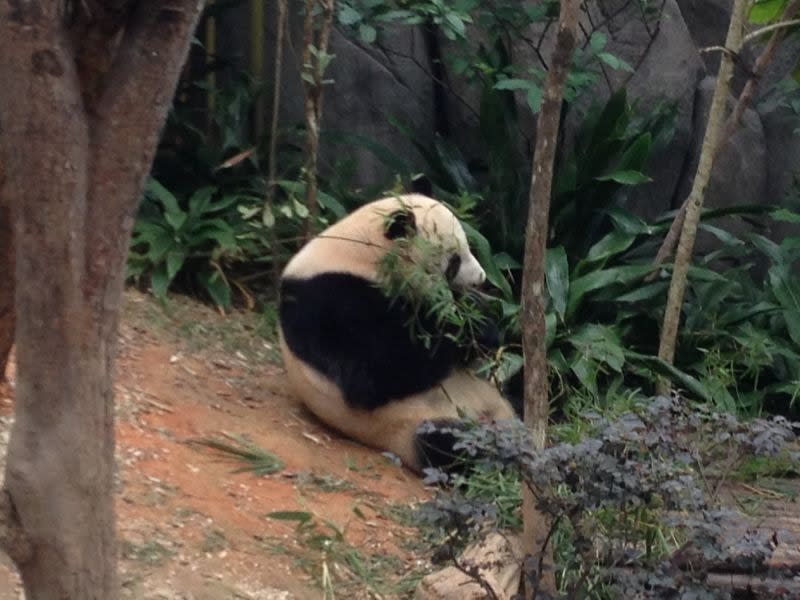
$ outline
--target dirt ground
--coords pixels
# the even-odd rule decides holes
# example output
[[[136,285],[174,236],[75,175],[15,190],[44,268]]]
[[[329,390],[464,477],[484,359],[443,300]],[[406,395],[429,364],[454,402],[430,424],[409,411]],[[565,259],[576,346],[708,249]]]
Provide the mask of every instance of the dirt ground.
[[[122,597],[138,599],[246,600],[331,598],[405,598],[429,565],[417,551],[419,534],[403,517],[408,507],[430,495],[417,478],[376,452],[346,440],[324,428],[289,398],[275,348],[256,332],[263,325],[253,313],[220,316],[208,307],[180,298],[172,298],[166,312],[146,295],[128,290],[121,329],[116,381],[118,482],[116,492]],[[226,435],[240,436],[279,457],[286,465],[279,472],[265,476],[236,471],[245,464],[188,441],[211,437],[231,441]],[[0,459],[4,453],[13,414],[13,362],[10,369],[12,385],[0,389]],[[0,600],[22,599],[18,577],[5,557],[0,558]],[[300,530],[296,521],[267,517],[274,511],[293,511],[287,516],[307,521]]]

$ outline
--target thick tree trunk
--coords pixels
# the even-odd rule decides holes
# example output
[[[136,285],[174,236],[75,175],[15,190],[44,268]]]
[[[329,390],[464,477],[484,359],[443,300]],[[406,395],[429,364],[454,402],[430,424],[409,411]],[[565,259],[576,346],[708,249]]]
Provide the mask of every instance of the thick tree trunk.
[[[0,542],[19,568],[29,599],[112,599],[118,596],[113,500],[114,448],[114,409],[112,379],[124,264],[136,207],[201,5],[197,0],[115,2],[113,10],[92,0],[74,5],[78,15],[70,20],[61,12],[65,3],[0,1],[0,162],[7,166],[6,196],[12,207],[16,246],[17,379],[15,420],[8,451],[4,493],[0,499]]]

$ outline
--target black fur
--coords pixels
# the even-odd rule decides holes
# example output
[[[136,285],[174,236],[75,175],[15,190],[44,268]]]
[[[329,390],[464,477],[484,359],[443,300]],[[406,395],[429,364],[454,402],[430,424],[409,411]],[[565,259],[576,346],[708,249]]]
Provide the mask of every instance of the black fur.
[[[459,441],[454,432],[467,430],[467,423],[456,419],[440,419],[435,421],[428,421],[421,424],[415,435],[415,447],[418,464],[424,468],[428,467],[441,469],[446,472],[454,473],[459,471],[461,454],[452,447]]]
[[[402,238],[410,238],[417,230],[415,214],[407,210],[400,210],[391,214],[385,226],[385,237],[390,240],[394,240]]]
[[[433,339],[430,350],[420,341],[413,338],[408,326],[411,314],[401,301],[390,302],[383,292],[366,279],[346,273],[324,273],[308,279],[284,278],[281,284],[280,321],[287,345],[296,356],[332,380],[342,391],[346,402],[354,408],[373,409],[430,389],[445,379],[463,357],[463,350],[443,335]],[[429,332],[435,331],[433,325],[424,321],[420,324]]]
[[[422,173],[412,178],[411,183],[411,191],[415,193],[421,194],[429,197],[433,197],[433,185],[430,179]]]

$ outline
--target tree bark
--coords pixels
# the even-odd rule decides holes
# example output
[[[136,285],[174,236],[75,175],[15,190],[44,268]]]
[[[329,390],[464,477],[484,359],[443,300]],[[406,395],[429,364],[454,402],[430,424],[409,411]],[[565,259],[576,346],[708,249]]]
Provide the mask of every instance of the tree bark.
[[[10,208],[5,200],[5,195],[3,191],[3,183],[2,166],[0,166],[0,383],[4,381],[6,368],[10,352],[14,342],[15,319],[14,306],[14,256],[13,235]]]
[[[749,0],[735,0],[725,44],[727,51],[722,54],[719,70],[697,169],[692,188],[687,200],[686,209],[681,235],[678,243],[663,321],[658,354],[660,358],[669,363],[673,363],[675,351],[677,335],[689,268],[706,187],[709,181],[717,148],[722,135],[725,112],[733,69],[733,59],[730,53],[737,54],[741,48],[745,16],[750,3]],[[667,393],[670,388],[668,380],[660,379],[658,386],[659,393]]]
[[[575,45],[580,0],[561,0],[559,21],[555,46],[546,79],[538,121],[530,191],[522,285],[522,337],[525,360],[524,409],[525,424],[532,430],[536,449],[544,449],[549,415],[549,393],[548,372],[545,343],[546,331],[545,320],[544,275],[546,246],[549,224],[549,212],[554,164],[564,87]],[[534,557],[548,550],[542,546],[548,537],[549,523],[536,508],[532,491],[526,486],[523,491],[524,542],[526,554]],[[539,574],[539,591],[552,593],[554,589],[552,569]]]
[[[114,449],[114,409],[112,379],[124,267],[134,215],[202,3],[197,0],[148,0],[108,3],[86,0],[70,6],[78,15],[65,16],[63,1],[0,1],[0,163],[7,165],[7,188],[16,239],[17,384],[15,421],[10,438],[0,514],[0,543],[17,564],[29,599],[112,599],[118,597],[113,499]]]
[[[306,149],[305,178],[306,182],[305,203],[308,213],[304,232],[306,240],[311,238],[314,219],[317,213],[318,162],[320,131],[321,127],[323,94],[325,82],[323,78],[327,63],[326,59],[335,9],[335,0],[305,0],[303,55],[303,69],[302,78],[304,83],[305,97],[304,109],[306,130]],[[315,21],[314,8],[318,2],[321,10],[319,31],[315,34]]]

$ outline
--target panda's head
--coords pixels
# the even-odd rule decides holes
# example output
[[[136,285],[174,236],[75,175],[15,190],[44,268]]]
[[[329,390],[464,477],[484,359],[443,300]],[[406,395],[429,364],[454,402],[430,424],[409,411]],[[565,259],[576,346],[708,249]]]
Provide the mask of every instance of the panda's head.
[[[478,287],[484,283],[486,276],[484,270],[470,250],[464,229],[455,215],[444,205],[428,197],[416,194],[411,194],[397,198],[398,206],[389,212],[384,221],[383,228],[385,238],[393,243],[405,244],[411,261],[417,263],[424,262],[428,265],[432,264],[437,271],[444,275],[450,287],[456,290]]]

